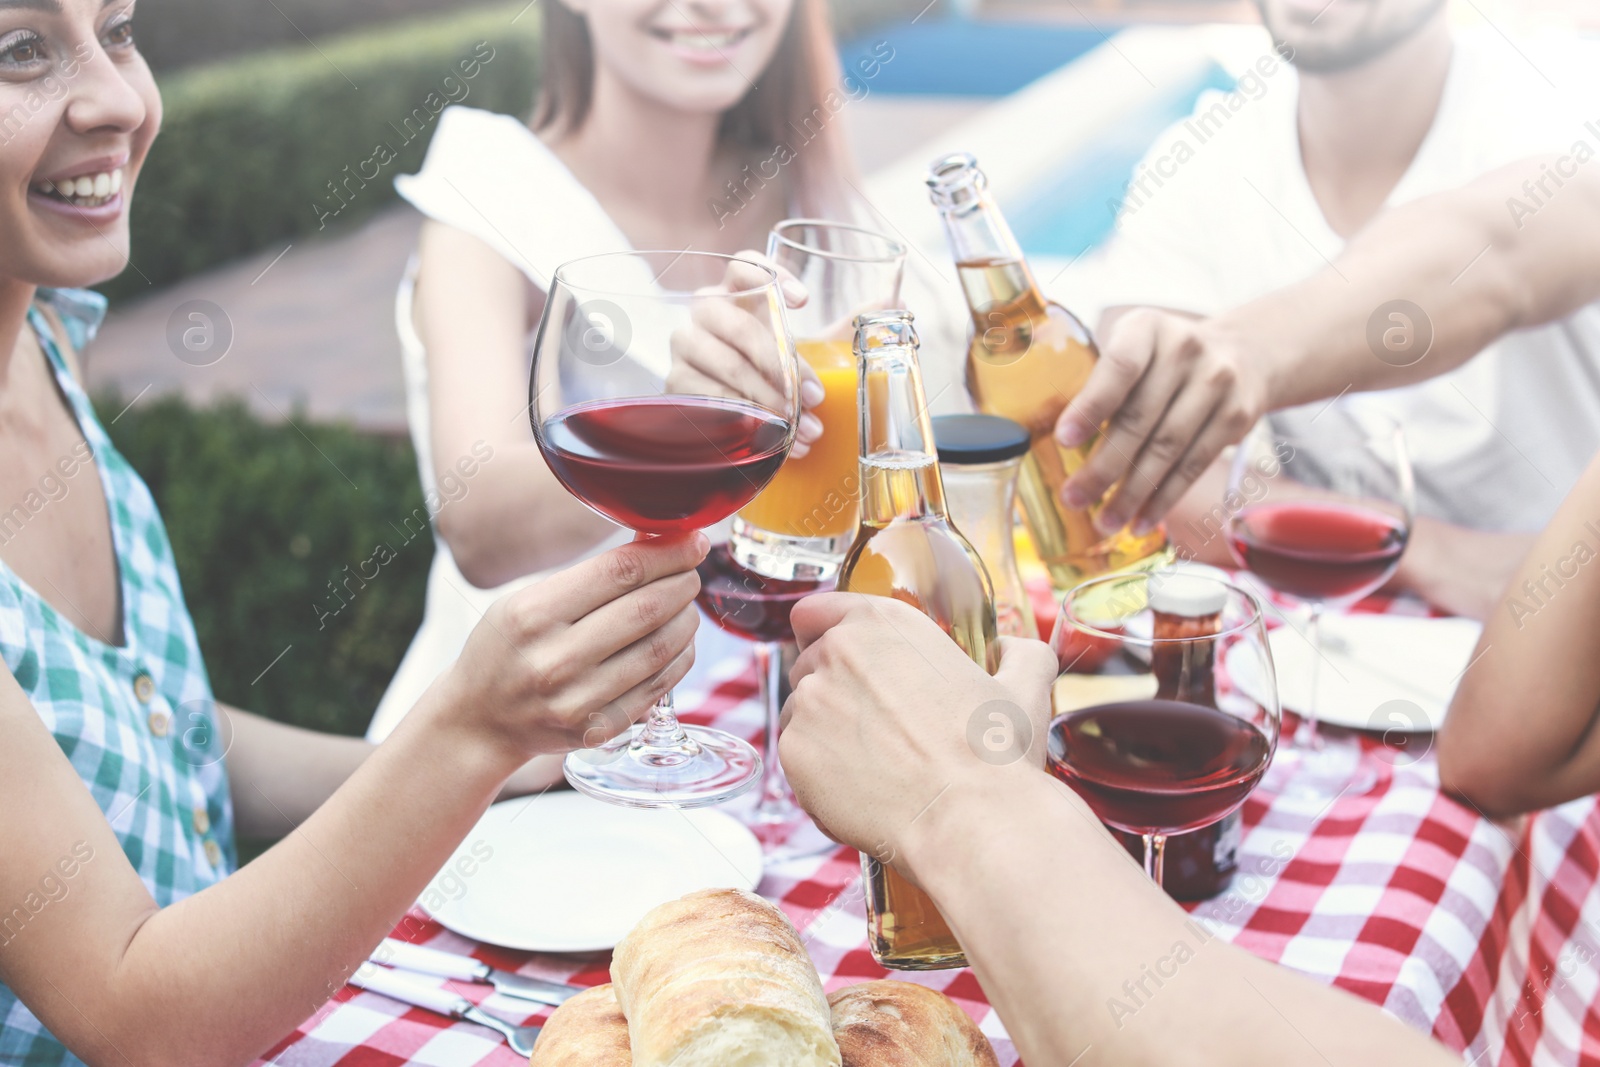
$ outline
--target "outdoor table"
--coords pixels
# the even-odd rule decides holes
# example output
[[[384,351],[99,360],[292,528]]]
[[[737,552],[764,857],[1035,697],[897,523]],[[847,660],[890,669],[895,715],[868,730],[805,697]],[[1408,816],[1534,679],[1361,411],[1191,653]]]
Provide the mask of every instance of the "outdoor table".
[[[1323,804],[1258,793],[1246,803],[1238,877],[1224,895],[1193,908],[1199,929],[1366,999],[1463,1054],[1467,1063],[1489,1065],[1600,1064],[1600,814],[1591,798],[1509,823],[1497,823],[1439,791],[1437,770],[1426,735],[1400,748],[1363,738],[1379,777],[1373,791]],[[488,1031],[347,986],[261,1061],[286,1067],[401,1065],[512,1067],[522,1061]],[[829,855],[769,867],[757,891],[780,905],[798,928],[828,991],[889,975],[868,952],[857,854],[842,848]],[[409,939],[526,974],[591,986],[608,981],[609,953],[575,956],[520,953],[477,944],[431,923],[406,922]],[[746,653],[717,666],[717,681],[695,706],[680,697],[684,721],[716,725],[755,740],[762,730],[754,670]],[[970,969],[892,975],[944,990],[977,1020],[1007,1067],[1019,1057]],[[542,1021],[550,1012],[464,982],[450,985],[515,1024]],[[1414,613],[1414,606],[1373,599],[1361,608]],[[1138,1012],[1139,994],[1107,989],[1124,1007]]]

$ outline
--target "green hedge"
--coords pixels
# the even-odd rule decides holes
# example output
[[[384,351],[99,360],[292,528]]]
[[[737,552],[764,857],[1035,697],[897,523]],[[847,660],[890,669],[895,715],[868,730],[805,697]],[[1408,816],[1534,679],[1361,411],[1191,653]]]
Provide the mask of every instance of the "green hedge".
[[[518,19],[526,0],[293,48],[182,71],[160,80],[166,111],[164,130],[141,176],[133,211],[133,266],[105,288],[113,298],[137,296],[222,262],[306,235],[360,221],[394,198],[392,178],[419,167],[438,112],[451,101],[515,114],[530,111],[537,83],[538,47],[537,6]],[[329,190],[330,182],[344,187],[344,200]],[[466,79],[461,63],[477,74]]]
[[[152,68],[163,72],[284,45],[301,46],[307,38],[317,39],[360,27],[390,23],[401,18],[459,10],[461,0],[274,0],[271,4],[258,0],[141,0],[136,30],[140,50]]]
[[[361,735],[421,620],[426,576],[433,552],[412,450],[407,441],[364,435],[345,427],[314,425],[296,417],[293,425],[263,423],[238,402],[194,410],[175,398],[132,406],[110,428],[115,443],[149,484],[168,526],[186,596],[218,699],[295,724],[338,733]],[[98,401],[101,412],[122,410],[124,402],[109,396]],[[343,590],[336,600],[329,583]]]

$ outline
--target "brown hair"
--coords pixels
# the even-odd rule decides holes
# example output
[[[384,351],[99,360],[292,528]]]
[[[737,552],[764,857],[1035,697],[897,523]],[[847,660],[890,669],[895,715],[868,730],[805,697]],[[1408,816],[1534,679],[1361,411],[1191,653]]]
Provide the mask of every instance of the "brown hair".
[[[719,145],[776,153],[782,145],[789,148],[792,197],[804,214],[846,218],[851,214],[846,182],[854,173],[841,130],[833,120],[839,109],[840,64],[833,39],[827,0],[795,0],[782,38],[767,68],[758,76],[752,89],[722,116]],[[541,84],[531,124],[534,130],[568,132],[581,128],[592,106],[595,68],[594,50],[587,19],[557,0],[544,4]]]

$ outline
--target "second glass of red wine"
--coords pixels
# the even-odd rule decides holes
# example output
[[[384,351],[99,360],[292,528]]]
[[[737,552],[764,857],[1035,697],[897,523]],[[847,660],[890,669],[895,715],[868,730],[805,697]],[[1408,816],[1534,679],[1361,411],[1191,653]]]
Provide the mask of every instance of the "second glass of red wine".
[[[1409,538],[1414,516],[1415,484],[1403,433],[1398,424],[1376,415],[1355,416],[1336,406],[1320,417],[1314,438],[1276,434],[1269,419],[1263,420],[1238,448],[1230,474],[1228,501],[1235,505],[1226,522],[1226,540],[1235,559],[1267,588],[1301,602],[1309,612],[1303,635],[1313,651],[1309,684],[1291,750],[1297,760],[1282,792],[1314,801],[1367,792],[1377,780],[1355,736],[1329,737],[1318,730],[1318,688],[1325,665],[1319,624],[1326,609],[1344,609],[1381,587],[1395,572]]]
[[[782,770],[778,749],[781,708],[782,654],[785,644],[795,641],[790,615],[795,605],[808,595],[834,588],[834,578],[789,580],[768,578],[740,565],[730,544],[716,545],[699,568],[702,588],[697,601],[708,618],[722,630],[755,643],[760,699],[764,711],[765,733],[762,777],[755,806],[742,816],[761,844],[768,862],[778,862],[814,855],[839,847],[825,835],[798,804]]]
[[[683,534],[719,523],[747,504],[774,476],[792,447],[799,411],[798,365],[776,273],[764,266],[722,255],[673,251],[614,253],[571,261],[556,269],[534,344],[529,411],[537,443],[555,476],[578,500],[605,517],[644,536]],[[745,792],[758,782],[763,761],[751,745],[725,732],[678,722],[670,693],[653,708],[647,720],[607,742],[575,752],[565,762],[566,779],[580,792],[615,803],[640,807],[695,807],[721,803]],[[595,730],[603,735],[616,732],[620,709],[596,709]]]
[[[1146,872],[1160,885],[1166,837],[1216,824],[1241,806],[1270,766],[1279,736],[1280,715],[1274,669],[1260,604],[1250,593],[1228,582],[1183,571],[1117,574],[1085,583],[1067,593],[1051,641],[1061,668],[1051,696],[1055,718],[1048,731],[1047,761],[1050,772],[1070,786],[1104,824],[1142,836]]]

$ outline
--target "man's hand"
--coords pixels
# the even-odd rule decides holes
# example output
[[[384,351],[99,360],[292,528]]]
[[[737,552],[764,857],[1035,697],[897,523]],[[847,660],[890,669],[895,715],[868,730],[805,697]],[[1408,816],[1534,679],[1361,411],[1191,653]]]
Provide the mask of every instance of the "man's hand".
[[[1004,639],[1000,670],[991,679],[929,618],[899,600],[834,592],[805,599],[794,609],[793,622],[802,651],[791,673],[795,688],[785,707],[780,744],[783,764],[801,803],[833,837],[905,869],[907,835],[923,813],[941,798],[956,804],[969,788],[988,789],[1019,774],[1037,774],[1043,763],[1050,687],[1058,671],[1055,656],[1039,641]]]
[[[1098,519],[1103,532],[1112,533],[1131,522],[1154,525],[1227,446],[1238,443],[1267,409],[1268,389],[1262,364],[1248,343],[1215,324],[1168,311],[1136,309],[1117,316],[1102,336],[1101,357],[1084,388],[1063,413],[1057,425],[1057,438],[1070,448],[1088,441],[1103,427],[1104,436],[1087,463],[1063,486],[1063,498],[1071,507],[1087,506],[1117,487]]]

